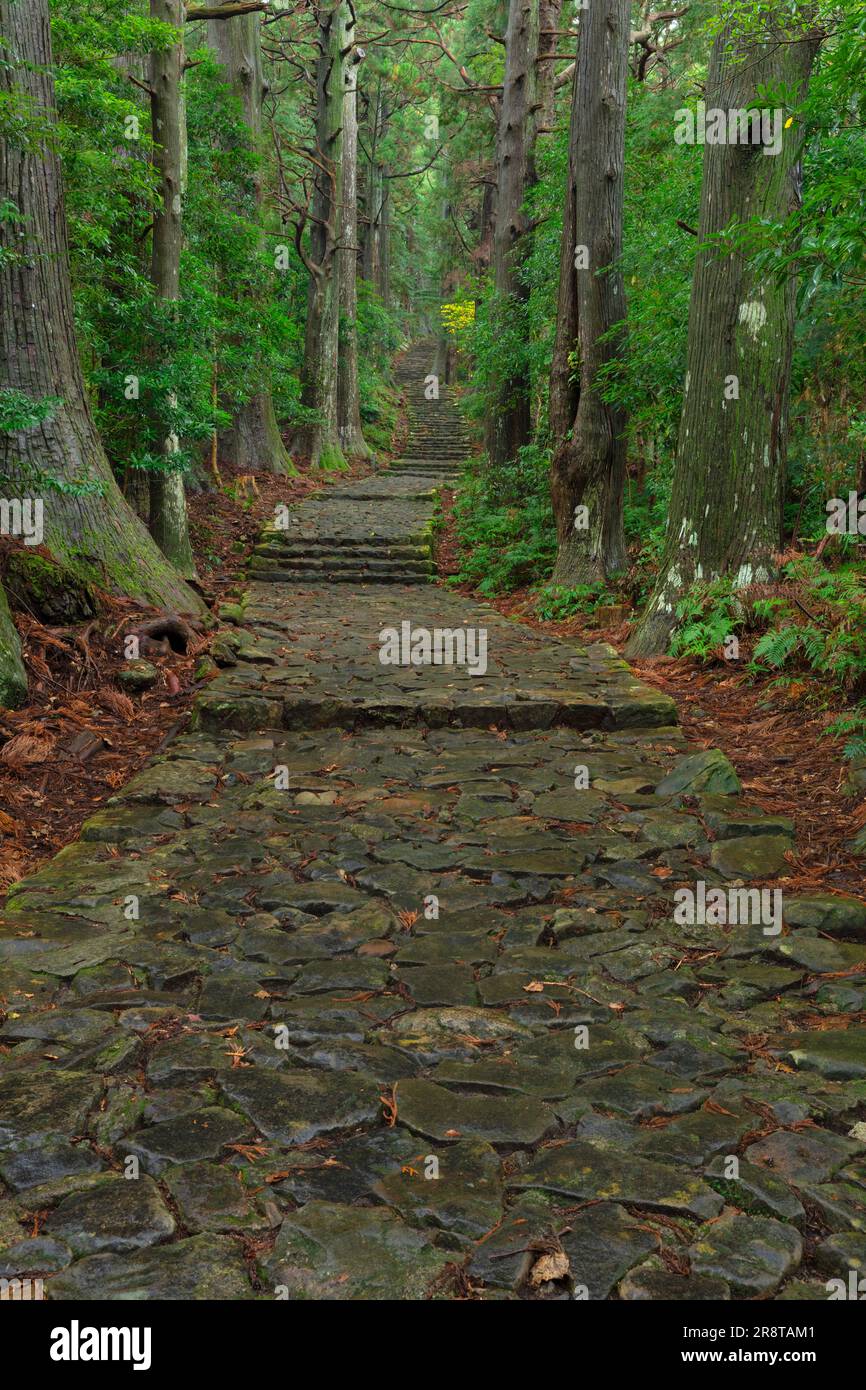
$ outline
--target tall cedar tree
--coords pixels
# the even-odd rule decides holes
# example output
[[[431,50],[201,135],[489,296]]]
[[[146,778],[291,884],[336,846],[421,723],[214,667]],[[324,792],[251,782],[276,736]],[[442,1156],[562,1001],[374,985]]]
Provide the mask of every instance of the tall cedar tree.
[[[676,623],[676,605],[690,584],[732,574],[738,586],[765,581],[773,574],[781,540],[789,388],[794,331],[796,280],[792,273],[780,281],[756,270],[745,257],[712,242],[731,224],[751,218],[775,222],[787,218],[800,204],[802,135],[790,124],[775,155],[757,143],[707,144],[704,151],[698,251],[691,291],[684,400],[662,566],[645,613],[627,649],[630,656],[664,652]],[[781,40],[737,42],[729,27],[719,34],[713,46],[707,84],[706,110],[743,111],[762,106],[758,90],[787,88],[804,95],[817,49],[817,37],[781,34]]]
[[[551,474],[551,491],[559,548],[553,576],[554,583],[572,585],[602,578],[626,566],[622,511],[626,461],[625,412],[603,400],[602,368],[621,354],[623,334],[612,330],[625,319],[625,301],[621,269],[626,98],[630,33],[628,0],[595,0],[581,16],[571,118],[568,190],[563,228],[557,325],[550,391],[554,451]]]
[[[226,79],[241,102],[243,117],[252,148],[257,154],[261,153],[263,125],[263,100],[266,92],[261,49],[261,13],[250,13],[231,19],[212,19],[208,26],[208,40],[224,69]],[[280,474],[295,472],[280,435],[270,388],[264,386],[243,403],[233,409],[231,426],[220,435],[219,446],[221,456],[243,474],[262,471]],[[261,220],[265,202],[265,182],[262,167],[258,164],[253,173],[253,192],[256,216]]]
[[[527,193],[535,179],[534,159],[538,109],[537,76],[539,45],[539,0],[510,0],[505,41],[505,71],[497,134],[497,169],[493,253],[494,287],[503,312],[508,313],[508,300],[524,300],[526,292],[520,281],[520,264],[526,253],[529,229],[524,205]],[[531,426],[530,385],[525,372],[517,372],[501,382],[497,399],[488,414],[487,447],[492,464],[501,465],[517,457],[519,449],[529,443]]]
[[[353,459],[370,457],[370,450],[364,438],[361,421],[358,373],[357,294],[358,240],[358,68],[364,56],[364,51],[354,46],[346,56],[343,101],[342,136],[342,195],[339,216],[338,238],[339,310],[340,322],[338,364],[338,423],[341,447],[345,457]],[[355,15],[350,3],[347,27],[349,44],[354,43]]]
[[[311,222],[309,254],[303,251],[300,235],[297,243],[309,273],[302,400],[315,416],[313,424],[302,433],[301,444],[305,445],[312,465],[328,469],[343,469],[346,465],[340,444],[337,399],[339,348],[339,268],[338,251],[339,213],[342,197],[342,175],[343,105],[346,60],[351,50],[348,3],[316,9],[318,55],[316,69],[316,144],[312,174],[314,189],[311,205]]]
[[[185,110],[182,87],[185,59],[184,31],[185,11],[184,0],[150,0],[151,17],[176,29],[177,43],[155,50],[151,56],[150,80],[154,165],[159,181],[152,234],[151,275],[157,299],[170,314],[180,298],[181,257],[183,244],[183,205],[187,144]],[[176,433],[168,432],[162,444],[165,466],[150,473],[150,530],[162,550],[184,577],[195,577],[195,563],[188,531],[188,519],[183,471],[172,463],[181,448]],[[169,398],[166,414],[175,403]]]

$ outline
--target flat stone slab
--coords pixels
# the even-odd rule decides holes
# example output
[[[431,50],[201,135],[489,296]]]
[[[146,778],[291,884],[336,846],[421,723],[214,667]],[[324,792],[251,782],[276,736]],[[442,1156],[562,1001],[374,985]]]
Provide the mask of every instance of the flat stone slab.
[[[243,709],[248,702],[266,702],[257,712],[265,717],[273,702],[275,720],[288,728],[360,727],[366,724],[454,723],[484,728],[496,722],[523,729],[565,724],[576,728],[669,726],[677,714],[669,698],[643,684],[601,644],[585,649],[551,640],[444,590],[391,583],[352,590],[352,623],[334,620],[345,608],[347,594],[341,585],[292,586],[288,591],[269,583],[256,583],[249,592],[244,618],[261,640],[260,660],[247,666],[241,661],[210,684],[198,704],[197,718],[204,729],[255,728],[256,711]],[[383,664],[384,631],[402,633],[407,630],[458,634],[440,645],[441,663],[411,664],[411,647],[404,644],[407,664]]]
[[[266,1137],[288,1144],[302,1144],[322,1134],[373,1121],[380,1111],[378,1089],[374,1082],[351,1073],[336,1073],[288,1069],[280,1072],[250,1068],[231,1073],[221,1079],[221,1088],[226,1099],[243,1114],[247,1116]]]
[[[312,1201],[295,1214],[286,1218],[280,1229],[272,1256],[263,1273],[274,1293],[291,1300],[304,1299],[351,1301],[424,1300],[449,1261],[448,1251],[436,1249],[423,1234],[406,1225],[396,1213],[385,1208],[357,1208]]]
[[[66,1197],[51,1214],[46,1225],[48,1232],[64,1241],[77,1257],[111,1252],[121,1254],[142,1250],[168,1241],[175,1231],[175,1221],[151,1178],[144,1176],[134,1179],[111,1175],[90,1190]]]
[[[410,1079],[399,1084],[398,1121],[415,1132],[435,1140],[466,1138],[486,1140],[495,1144],[525,1145],[537,1143],[556,1121],[552,1109],[534,1098],[519,1095],[501,1096],[462,1095],[428,1081]]]
[[[689,1214],[703,1220],[715,1217],[723,1208],[724,1202],[703,1180],[688,1173],[654,1163],[615,1153],[587,1143],[572,1142],[543,1150],[509,1180],[509,1185],[519,1189],[536,1188],[578,1201],[610,1201],[631,1204],[648,1210]]]
[[[175,1301],[244,1301],[254,1297],[243,1256],[236,1242],[228,1236],[201,1235],[130,1255],[99,1254],[79,1260],[46,1283],[46,1295],[49,1300],[124,1301],[170,1300]]]

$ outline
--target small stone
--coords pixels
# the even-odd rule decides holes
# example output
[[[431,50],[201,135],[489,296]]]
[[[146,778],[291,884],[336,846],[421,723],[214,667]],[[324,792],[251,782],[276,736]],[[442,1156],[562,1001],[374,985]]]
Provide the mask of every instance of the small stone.
[[[785,854],[791,850],[791,840],[775,835],[751,835],[737,838],[721,840],[714,843],[710,855],[710,865],[726,877],[734,879],[758,879],[771,878],[783,872],[787,865]]]
[[[799,1068],[816,1071],[829,1080],[850,1080],[866,1078],[866,1031],[852,1028],[847,1030],[816,1031],[795,1035],[788,1043],[784,1055]]]
[[[131,1156],[137,1157],[144,1171],[158,1178],[167,1167],[175,1164],[192,1162],[221,1156],[226,1145],[240,1140],[249,1134],[249,1124],[234,1111],[220,1107],[206,1107],[157,1124],[151,1125],[119,1140],[114,1149],[122,1161]]]
[[[730,1211],[725,1213],[718,1221],[702,1230],[688,1252],[692,1270],[698,1274],[724,1279],[736,1297],[752,1298],[774,1294],[784,1279],[797,1268],[802,1258],[802,1241],[798,1231],[773,1219],[748,1216]]]
[[[478,1240],[496,1225],[502,1211],[502,1188],[499,1157],[490,1145],[481,1141],[466,1140],[435,1153],[409,1157],[407,1161],[393,1167],[391,1172],[374,1184],[374,1193],[415,1227],[430,1226],[456,1238],[456,1245],[465,1240]]]
[[[163,1201],[156,1184],[148,1177],[129,1180],[119,1176],[110,1176],[89,1191],[66,1197],[48,1218],[46,1229],[66,1242],[78,1257],[106,1252],[121,1253],[141,1250],[169,1239],[175,1230],[175,1222]]]
[[[670,1214],[689,1214],[703,1220],[717,1216],[725,1203],[700,1177],[631,1155],[605,1150],[599,1145],[582,1142],[571,1142],[542,1150],[528,1161],[527,1165],[507,1179],[509,1187],[536,1188],[579,1201],[612,1201]]]
[[[673,769],[654,789],[657,796],[672,796],[678,794],[694,795],[699,793],[726,794],[739,794],[742,788],[733,766],[719,749],[711,749],[680,759]]]
[[[117,675],[118,682],[128,691],[139,692],[152,688],[157,682],[159,678],[159,673],[156,667],[146,660],[140,659],[128,659]]]
[[[742,1158],[738,1159],[738,1174],[736,1178],[726,1177],[729,1167],[728,1156],[719,1154],[704,1171],[714,1187],[733,1205],[752,1214],[767,1215],[800,1227],[805,1226],[806,1212],[798,1198],[782,1180],[758,1165]],[[760,1146],[754,1145],[747,1153]]]
[[[846,1277],[852,1269],[859,1275],[866,1273],[866,1233],[847,1231],[830,1236],[817,1246],[814,1256],[815,1264],[819,1271],[831,1275]],[[866,1287],[861,1292],[866,1293]]]
[[[658,1260],[650,1260],[627,1274],[620,1283],[618,1291],[619,1298],[625,1301],[725,1301],[731,1299],[730,1287],[723,1279],[698,1275],[681,1276],[669,1270]]]
[[[0,1147],[29,1143],[36,1147],[48,1134],[75,1135],[83,1132],[87,1115],[102,1089],[101,1079],[85,1073],[60,1070],[36,1073],[29,1070],[25,1072],[12,1072],[0,1078]]]
[[[629,1268],[643,1259],[658,1247],[658,1238],[618,1204],[604,1204],[585,1209],[570,1216],[567,1224],[572,1230],[564,1232],[560,1238],[569,1260],[571,1279],[575,1290],[586,1290],[585,1296],[592,1300],[606,1299]]]
[[[862,1151],[862,1145],[825,1130],[808,1129],[798,1132],[779,1130],[746,1149],[746,1156],[752,1164],[765,1165],[794,1185],[804,1182],[819,1183],[828,1180],[854,1155]]]
[[[249,1231],[263,1227],[268,1223],[252,1209],[236,1170],[211,1163],[200,1162],[169,1169],[164,1175],[164,1180],[178,1209],[184,1226],[192,1233],[210,1232]]]
[[[784,902],[784,919],[789,926],[813,928],[831,937],[856,941],[866,941],[866,902],[848,895],[826,893],[822,894],[799,895],[795,897],[786,896]]]
[[[20,1151],[0,1151],[0,1177],[16,1193],[31,1187],[73,1174],[101,1171],[103,1164],[86,1144],[71,1144],[68,1139],[52,1136],[34,1148],[28,1143]]]

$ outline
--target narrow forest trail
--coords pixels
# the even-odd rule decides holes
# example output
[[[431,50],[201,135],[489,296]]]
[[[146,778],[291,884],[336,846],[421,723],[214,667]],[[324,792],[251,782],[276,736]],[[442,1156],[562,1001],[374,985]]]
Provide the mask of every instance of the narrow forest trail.
[[[363,483],[336,484],[266,531],[256,551],[243,621],[226,647],[230,664],[199,700],[195,724],[83,827],[82,839],[13,891],[0,927],[0,1179],[0,1276],[42,1274],[49,1299],[588,1297],[594,1299],[826,1298],[825,1280],[865,1257],[866,1133],[866,1038],[861,1027],[815,1027],[814,1001],[860,1010],[866,981],[866,922],[860,903],[842,897],[785,899],[785,930],[770,919],[728,926],[676,921],[674,888],[705,892],[784,874],[790,824],[743,810],[735,771],[720,754],[689,748],[668,698],[641,684],[609,648],[554,643],[432,582],[436,486],[455,477],[467,444],[456,408],[424,397],[430,350],[422,345],[401,360],[412,420],[405,459]],[[430,657],[437,629],[453,664],[383,662],[382,655]]]

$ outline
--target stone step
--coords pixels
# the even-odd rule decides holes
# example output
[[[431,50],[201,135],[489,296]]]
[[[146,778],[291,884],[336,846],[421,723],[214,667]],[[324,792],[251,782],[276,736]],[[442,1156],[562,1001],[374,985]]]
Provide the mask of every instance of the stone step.
[[[290,572],[307,572],[314,573],[328,571],[337,573],[346,570],[365,570],[373,574],[384,573],[393,574],[431,574],[434,567],[428,551],[428,558],[388,558],[378,559],[359,555],[350,550],[344,554],[325,553],[318,556],[300,555],[279,555],[272,554],[255,556],[251,568],[256,575],[262,568],[277,568]]]
[[[348,567],[344,569],[324,569],[317,571],[305,568],[296,570],[283,566],[265,568],[251,567],[251,578],[272,583],[303,584],[352,584],[356,586],[370,584],[393,585],[418,585],[432,583],[434,576],[430,573],[409,572],[402,566],[387,570],[373,571],[364,566]]]
[[[430,555],[430,545],[406,546],[402,545],[386,546],[375,546],[349,543],[339,547],[326,544],[293,543],[289,541],[280,546],[256,545],[253,555],[280,562],[283,558],[304,559],[313,561],[331,558],[342,560],[350,556],[360,561],[368,559],[372,562],[390,561],[410,564],[428,559]]]

